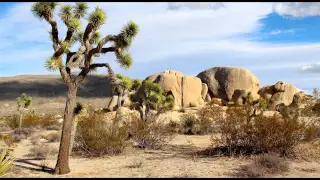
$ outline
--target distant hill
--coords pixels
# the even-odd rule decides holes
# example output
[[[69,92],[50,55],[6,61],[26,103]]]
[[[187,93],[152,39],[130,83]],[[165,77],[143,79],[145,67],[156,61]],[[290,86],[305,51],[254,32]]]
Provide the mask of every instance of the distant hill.
[[[0,77],[0,101],[7,100],[15,100],[16,97],[20,96],[21,93],[26,93],[32,97],[50,98],[61,97],[65,97],[67,93],[67,88],[64,83],[60,75],[20,75],[22,76],[4,77]],[[88,75],[82,83],[78,91],[78,97],[85,98],[108,98],[112,96],[112,93],[109,81],[106,75]]]

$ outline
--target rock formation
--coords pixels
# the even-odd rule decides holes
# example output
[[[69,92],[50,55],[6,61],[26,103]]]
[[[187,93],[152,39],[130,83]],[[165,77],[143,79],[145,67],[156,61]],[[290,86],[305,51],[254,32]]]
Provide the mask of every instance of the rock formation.
[[[174,97],[175,103],[176,108],[175,109],[183,107],[195,107],[202,106],[204,105],[204,101],[202,97],[205,91],[205,85],[203,85],[200,79],[196,77],[192,76],[184,76],[181,72],[177,71],[168,71],[168,70],[161,73],[155,74],[148,77],[146,79],[158,84],[161,86],[165,93],[171,94]]]
[[[266,86],[260,89],[258,93],[261,97],[265,98],[271,105],[275,107],[277,105],[282,103],[286,106],[290,105],[293,101],[294,95],[298,93],[299,93],[298,89],[294,86],[288,83],[282,81],[278,81],[275,85],[270,86]]]
[[[237,91],[242,91],[251,92],[252,96],[254,100],[259,99],[258,90],[259,92],[260,84],[259,79],[249,71],[245,69],[237,67],[213,67],[202,72],[197,75],[198,79],[199,77],[203,83],[205,83],[208,87],[208,99],[215,97],[215,98],[219,98],[223,100],[228,102],[240,98],[238,97],[234,97],[234,93]],[[238,96],[242,95],[240,93]]]

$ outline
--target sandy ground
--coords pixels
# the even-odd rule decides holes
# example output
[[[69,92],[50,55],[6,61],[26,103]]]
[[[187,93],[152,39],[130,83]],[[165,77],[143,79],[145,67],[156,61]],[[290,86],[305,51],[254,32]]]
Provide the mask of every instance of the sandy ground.
[[[210,136],[194,136],[176,135],[170,143],[160,150],[150,150],[130,149],[122,155],[109,157],[93,158],[85,158],[71,157],[70,162],[71,173],[64,175],[53,175],[49,173],[41,171],[41,166],[42,160],[36,160],[32,159],[27,156],[32,146],[30,140],[24,140],[19,143],[13,154],[16,159],[15,166],[13,172],[10,176],[15,178],[20,177],[98,177],[141,177],[166,177],[164,178],[176,177],[234,177],[233,175],[240,166],[252,162],[252,158],[248,157],[204,157],[192,155],[192,152],[200,151],[206,149],[210,144]],[[290,161],[290,171],[279,175],[273,175],[270,177],[320,177],[320,164],[316,162],[296,161]],[[54,168],[56,161],[56,157],[51,157],[46,160],[48,168]],[[50,143],[53,147],[58,148],[59,143]]]

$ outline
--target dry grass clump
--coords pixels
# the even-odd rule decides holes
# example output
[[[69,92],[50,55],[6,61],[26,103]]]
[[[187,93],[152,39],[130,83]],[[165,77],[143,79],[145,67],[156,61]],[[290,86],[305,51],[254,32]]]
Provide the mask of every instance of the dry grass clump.
[[[168,128],[168,126],[160,122],[154,121],[147,119],[146,123],[136,116],[132,115],[130,120],[129,121],[125,126],[128,130],[129,136],[132,140],[136,142],[136,147],[141,148],[145,148],[156,149],[161,147],[167,143],[173,137],[174,133],[171,128]]]
[[[14,142],[19,142],[24,139],[26,139],[31,136],[34,132],[34,129],[32,128],[27,128],[21,127],[23,128],[18,128],[14,129],[12,137]]]
[[[25,127],[34,127],[43,128],[47,129],[48,128],[52,129],[53,125],[54,127],[58,127],[60,126],[56,119],[55,120],[54,115],[49,114],[43,115],[45,116],[40,116],[33,113],[28,113],[30,114],[25,115],[23,119],[23,122],[22,126]]]
[[[143,164],[143,160],[141,159],[134,159],[132,163],[129,165],[125,167],[129,168],[141,168]]]
[[[17,128],[19,126],[18,122],[19,118],[18,115],[12,115],[8,116],[4,116],[0,118],[1,125],[4,127],[9,127],[11,129]]]
[[[48,144],[41,144],[39,145],[34,146],[30,149],[30,153],[27,155],[30,157],[38,159],[47,159],[49,157],[58,153],[58,150],[52,146]]]
[[[289,164],[284,158],[280,158],[278,154],[270,153],[272,154],[264,154],[259,156],[254,159],[253,163],[243,166],[234,174],[236,177],[255,178],[263,177],[266,175],[272,175],[277,174],[288,171],[289,169]]]
[[[125,127],[121,127],[116,124],[107,121],[103,119],[103,113],[97,113],[90,109],[89,108],[88,114],[90,115],[79,118],[75,139],[74,152],[78,153],[82,155],[91,156],[114,155],[120,154],[124,152],[125,148],[131,143],[127,141],[128,136],[127,135],[127,130]]]
[[[27,128],[33,127],[34,128],[44,128],[49,130],[52,129],[60,129],[60,125],[54,117],[54,116],[49,114],[42,116],[36,114],[32,112],[29,113],[23,116],[22,125],[22,127]],[[19,126],[19,116],[17,115],[13,115],[9,116],[6,116],[1,118],[0,121],[4,126],[4,127],[8,127],[12,129],[18,128]]]
[[[294,152],[295,158],[299,160],[310,161],[314,161],[319,162],[320,160],[320,139],[309,142],[306,142],[302,143],[295,147]]]
[[[53,133],[49,133],[48,135],[42,137],[45,139],[49,142],[51,143],[54,142],[59,142],[61,138],[61,133],[59,132],[51,132]]]
[[[181,115],[181,123],[179,131],[181,134],[192,135],[202,135],[207,134],[212,132],[213,128],[213,124],[211,120],[207,118],[199,118],[194,114],[192,114],[188,113],[190,114],[185,114]]]

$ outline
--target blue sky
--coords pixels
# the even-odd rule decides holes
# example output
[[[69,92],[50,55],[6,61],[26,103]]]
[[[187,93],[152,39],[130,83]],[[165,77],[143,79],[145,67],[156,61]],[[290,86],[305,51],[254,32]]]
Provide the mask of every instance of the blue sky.
[[[91,10],[97,6],[103,8],[108,16],[107,23],[99,30],[104,36],[113,33],[118,33],[124,24],[130,20],[135,21],[140,27],[140,32],[130,50],[134,60],[132,68],[128,70],[123,70],[116,64],[114,55],[108,54],[95,59],[96,62],[109,62],[117,73],[121,73],[136,78],[144,78],[149,75],[166,70],[178,70],[187,75],[195,75],[204,70],[216,66],[239,66],[247,69],[256,75],[260,80],[261,85],[273,84],[280,80],[286,81],[305,91],[310,91],[316,87],[320,88],[320,2],[302,3],[238,2],[236,3],[176,3],[172,4],[166,3],[89,3]],[[10,76],[28,74],[52,74],[44,68],[45,59],[51,56],[53,52],[48,33],[50,27],[46,22],[35,19],[30,11],[31,3],[8,3],[0,2],[0,63],[0,76]],[[66,28],[62,23],[58,23],[61,39],[66,32]],[[107,73],[104,69],[98,73]],[[79,47],[75,46],[75,50]]]

